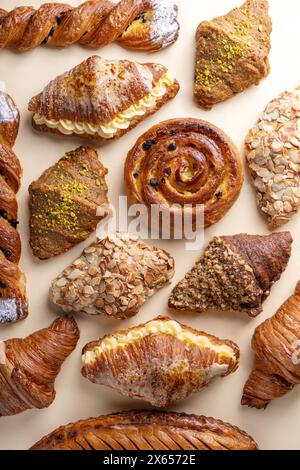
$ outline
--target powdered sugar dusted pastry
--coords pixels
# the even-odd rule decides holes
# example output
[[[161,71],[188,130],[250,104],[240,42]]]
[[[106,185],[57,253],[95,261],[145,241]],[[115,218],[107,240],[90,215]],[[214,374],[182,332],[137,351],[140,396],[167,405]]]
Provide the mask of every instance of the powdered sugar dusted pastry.
[[[169,283],[174,274],[174,259],[166,252],[158,248],[149,246],[141,241],[136,237],[117,233],[97,241],[83,251],[82,255],[72,265],[67,268],[53,281],[50,294],[51,300],[65,311],[71,311],[82,312],[93,315],[97,315],[102,313],[115,318],[124,319],[137,314],[143,303],[158,290]]]
[[[109,141],[117,139],[126,133],[146,117],[152,114],[178,93],[179,85],[164,66],[152,63],[142,64],[126,61],[108,61],[96,56],[92,56],[70,71],[58,77],[48,84],[43,92],[31,99],[28,109],[33,112],[33,127],[37,130],[67,136],[75,136],[100,141]]]
[[[196,330],[166,317],[159,317],[142,325],[110,334],[99,340],[84,346],[82,359],[83,363],[82,374],[92,382],[110,387],[129,397],[147,401],[157,407],[167,407],[171,404],[186,398],[192,393],[198,391],[208,384],[214,377],[229,375],[238,368],[239,361],[239,349],[233,342],[219,339],[215,337]]]
[[[269,103],[256,124],[249,132],[246,138],[246,157],[256,192],[258,206],[266,218],[270,228],[276,228],[288,222],[300,208],[300,91],[296,90],[292,92],[284,92]]]
[[[83,3],[77,7],[59,3],[47,3],[42,5],[37,9],[30,7],[19,7],[9,12],[0,9],[0,48],[9,47],[18,51],[27,51],[42,45],[64,47],[77,43],[92,48],[98,48],[115,41],[128,48],[146,51],[155,51],[167,47],[175,42],[178,36],[179,26],[177,19],[177,7],[172,0],[122,0],[117,3],[106,0],[91,0]]]

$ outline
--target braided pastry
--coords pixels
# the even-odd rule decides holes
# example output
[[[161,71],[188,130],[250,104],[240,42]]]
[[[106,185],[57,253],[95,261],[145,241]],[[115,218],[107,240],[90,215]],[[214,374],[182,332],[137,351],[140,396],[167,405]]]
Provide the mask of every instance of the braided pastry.
[[[77,42],[81,45],[96,49],[115,41],[128,48],[146,51],[156,51],[169,46],[176,41],[179,31],[179,25],[177,21],[177,9],[172,0],[122,0],[116,4],[106,0],[89,0],[75,8],[63,3],[45,3],[37,10],[32,7],[19,7],[9,12],[0,9],[0,48],[9,47],[20,52],[34,49],[42,44],[59,47],[66,47]]]
[[[16,194],[19,190],[22,171],[19,160],[14,153],[11,147],[13,146],[18,133],[19,125],[19,112],[12,98],[4,92],[0,92],[0,323],[15,322],[24,319],[28,314],[28,308],[25,290],[25,277],[18,267],[21,253],[21,243],[19,235],[16,229],[18,224],[17,218],[18,204],[17,206]]]
[[[298,282],[295,292],[280,308],[275,315],[260,325],[255,331],[252,342],[252,347],[256,354],[255,361],[255,366],[244,388],[242,400],[242,404],[259,409],[266,408],[271,401],[275,399],[283,396],[293,389],[295,385],[300,384],[300,347],[300,282]]]
[[[156,125],[139,138],[132,150],[128,154],[125,167],[125,179],[128,191],[134,202],[145,204],[150,211],[152,205],[161,205],[171,217],[171,224],[174,225],[175,215],[184,205],[192,205],[185,210],[191,214],[194,225],[199,205],[204,206],[204,219],[205,227],[211,226],[217,222],[226,214],[238,197],[243,183],[243,172],[239,153],[232,141],[221,130],[207,122],[191,118],[169,120]]]
[[[131,411],[84,420],[61,427],[46,436],[33,446],[30,450],[170,450],[258,450],[257,444],[250,436],[236,427],[218,420],[201,416],[152,411]]]
[[[19,338],[0,342],[0,416],[9,416],[18,414],[26,410],[35,408],[40,409],[50,406],[55,398],[54,383],[62,364],[75,348],[79,338],[79,331],[74,318],[63,317],[55,320],[49,327],[38,331],[23,339]]]

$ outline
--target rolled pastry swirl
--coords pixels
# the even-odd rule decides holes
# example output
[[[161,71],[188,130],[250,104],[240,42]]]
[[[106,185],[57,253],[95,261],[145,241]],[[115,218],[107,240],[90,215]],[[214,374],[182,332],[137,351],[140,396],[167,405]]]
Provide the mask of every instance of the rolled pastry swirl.
[[[157,51],[174,43],[178,37],[179,27],[177,20],[177,9],[172,0],[122,0],[116,4],[106,0],[89,0],[75,8],[63,3],[45,3],[38,9],[31,7],[19,7],[9,12],[0,8],[0,49],[8,47],[21,52],[33,49],[43,44],[50,46],[65,47],[75,43],[91,48],[99,48],[115,41],[128,48],[146,51]]]
[[[167,120],[155,126],[139,138],[136,144],[128,154],[125,167],[125,179],[129,193],[134,202],[145,204],[150,211],[152,205],[160,205],[170,216],[171,222],[174,226],[175,214],[185,206],[186,213],[190,212],[194,226],[198,210],[204,209],[204,223],[205,227],[213,225],[223,217],[235,202],[240,192],[243,181],[243,173],[241,161],[238,150],[227,135],[218,128],[207,122],[190,118]]]

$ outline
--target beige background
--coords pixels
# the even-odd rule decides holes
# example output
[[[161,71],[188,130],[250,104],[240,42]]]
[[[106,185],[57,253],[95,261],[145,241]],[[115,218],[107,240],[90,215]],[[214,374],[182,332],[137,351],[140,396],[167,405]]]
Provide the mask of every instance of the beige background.
[[[211,0],[207,2],[196,0],[178,0],[181,32],[178,42],[170,48],[152,56],[128,51],[113,43],[99,52],[106,58],[128,58],[139,61],[156,61],[168,66],[182,85],[178,96],[155,115],[141,124],[118,142],[110,144],[100,150],[101,159],[109,171],[108,179],[110,200],[116,205],[119,195],[125,193],[123,183],[123,166],[126,155],[138,136],[152,125],[164,119],[184,116],[208,119],[228,133],[241,149],[245,135],[269,100],[285,89],[290,88],[300,82],[300,56],[297,51],[300,40],[299,20],[300,2],[296,0],[269,0],[274,24],[271,59],[272,73],[264,82],[209,112],[197,108],[192,99],[192,89],[194,50],[194,33],[198,22],[220,14],[239,4],[239,0]],[[27,320],[16,325],[0,327],[1,339],[25,335],[50,324],[57,313],[48,302],[48,290],[51,280],[70,262],[78,256],[86,243],[51,261],[41,262],[33,258],[28,245],[28,229],[27,188],[31,181],[39,176],[42,171],[55,162],[68,150],[76,147],[79,141],[34,134],[30,125],[30,115],[27,110],[28,100],[42,89],[50,79],[76,65],[92,53],[88,50],[76,46],[63,50],[51,50],[43,48],[19,55],[9,51],[0,51],[0,77],[20,108],[22,119],[19,136],[15,148],[24,169],[23,184],[19,195],[21,230],[23,245],[22,267],[27,274],[30,315]],[[274,312],[293,290],[299,277],[300,215],[287,226],[295,238],[292,259],[287,270],[264,306],[264,313],[253,321],[240,314],[222,314],[218,313],[188,316],[179,314],[176,318],[202,330],[236,341],[241,349],[241,362],[239,370],[232,376],[215,382],[206,389],[171,408],[176,411],[202,414],[226,420],[248,431],[263,449],[300,449],[299,423],[300,419],[300,386],[284,398],[276,401],[265,411],[256,411],[240,406],[241,390],[252,366],[253,356],[250,347],[250,340],[255,327]],[[113,330],[131,326],[168,312],[167,301],[171,286],[160,292],[145,305],[138,316],[122,323],[104,318],[77,317],[81,333],[80,345],[65,363],[56,383],[57,398],[49,409],[28,411],[16,417],[0,418],[0,449],[26,449],[44,435],[60,425],[83,418],[123,410],[147,407],[143,402],[125,399],[116,392],[92,384],[80,376],[80,351],[85,344]],[[221,222],[206,232],[206,242],[214,235],[234,234],[242,232],[268,234],[266,226],[257,210],[253,192],[247,177],[242,193],[236,205]],[[194,263],[200,253],[184,252],[184,242],[158,242],[171,253],[176,259],[176,274],[172,286],[176,283]],[[0,0],[0,7],[8,10],[27,2],[23,0]],[[31,1],[27,3],[38,6],[42,1]],[[79,0],[69,0],[72,5],[80,4]]]

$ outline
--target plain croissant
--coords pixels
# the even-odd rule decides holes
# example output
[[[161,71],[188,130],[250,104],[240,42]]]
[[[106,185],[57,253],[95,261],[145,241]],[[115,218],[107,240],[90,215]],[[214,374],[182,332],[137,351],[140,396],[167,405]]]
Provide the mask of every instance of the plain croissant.
[[[0,343],[0,416],[6,416],[15,415],[29,409],[36,408],[40,409],[48,407],[55,399],[54,383],[62,364],[75,348],[79,338],[79,331],[74,318],[64,317],[54,321],[50,327],[38,331],[23,339],[11,339]]]
[[[267,320],[258,327],[253,335],[252,346],[256,354],[255,361],[255,366],[244,388],[242,400],[242,404],[260,409],[266,408],[271,401],[281,397],[288,393],[295,385],[300,383],[300,282],[298,282],[295,292],[281,307],[273,317]]]

